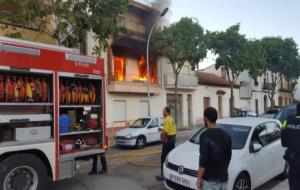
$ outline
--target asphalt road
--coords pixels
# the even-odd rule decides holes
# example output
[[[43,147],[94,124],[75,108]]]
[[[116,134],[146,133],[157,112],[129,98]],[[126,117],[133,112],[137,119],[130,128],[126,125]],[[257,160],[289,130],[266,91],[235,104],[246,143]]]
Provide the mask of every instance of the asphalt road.
[[[91,166],[91,162],[85,162],[81,164],[81,169],[78,173],[75,179],[65,180],[51,184],[50,190],[92,190],[96,189],[107,190],[121,189],[126,190],[140,190],[144,189],[153,190],[163,190],[165,189],[162,183],[155,180],[155,176],[160,173],[160,168],[158,167],[160,163],[160,156],[159,152],[161,148],[161,144],[157,143],[148,146],[142,150],[128,149],[112,148],[107,155],[109,166],[109,174],[92,176],[87,175]],[[255,190],[288,190],[287,182],[278,179],[274,179]],[[178,145],[189,139],[196,130],[190,130],[188,131],[182,131],[177,134],[176,145]],[[151,167],[144,167],[132,165],[128,161],[139,164],[145,164]],[[139,154],[146,154],[140,158]]]

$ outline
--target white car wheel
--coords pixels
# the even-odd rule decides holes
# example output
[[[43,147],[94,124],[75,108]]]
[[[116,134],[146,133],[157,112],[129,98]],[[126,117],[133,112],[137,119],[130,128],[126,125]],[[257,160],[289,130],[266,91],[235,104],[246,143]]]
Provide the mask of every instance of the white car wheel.
[[[145,137],[141,136],[137,138],[136,143],[136,147],[139,149],[143,149],[144,148],[146,144],[146,140]]]
[[[251,185],[249,177],[243,173],[239,175],[235,181],[234,185],[233,190],[251,190]]]

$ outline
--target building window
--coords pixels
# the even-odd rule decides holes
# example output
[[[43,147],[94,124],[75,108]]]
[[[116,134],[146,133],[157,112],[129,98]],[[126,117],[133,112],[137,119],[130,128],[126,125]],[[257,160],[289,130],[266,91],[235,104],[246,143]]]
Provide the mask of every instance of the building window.
[[[124,100],[115,100],[113,105],[114,111],[114,119],[115,123],[117,121],[126,121],[126,101]]]
[[[204,97],[204,101],[203,99],[204,103],[204,110],[210,106],[210,97]]]
[[[257,86],[258,86],[258,81],[256,77],[254,80],[254,85]]]
[[[279,96],[278,101],[279,106],[283,106],[283,104],[282,97],[280,97]]]
[[[144,56],[140,56],[142,57],[138,60],[139,74],[139,80],[146,81],[147,79],[147,66]]]
[[[125,59],[126,58],[118,57],[114,57],[114,79],[117,81],[125,81],[126,66]]]

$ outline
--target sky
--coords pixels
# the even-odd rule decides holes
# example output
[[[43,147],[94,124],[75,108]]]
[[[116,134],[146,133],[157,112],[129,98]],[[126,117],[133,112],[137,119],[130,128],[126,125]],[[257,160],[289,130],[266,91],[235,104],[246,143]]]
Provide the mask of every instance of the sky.
[[[245,34],[247,38],[254,38],[258,39],[267,36],[282,36],[283,38],[292,37],[300,48],[300,0],[171,0],[170,11],[167,19],[172,23],[178,21],[182,17],[190,17],[198,19],[199,23],[205,30],[216,31],[223,31],[235,24],[240,23],[240,33]],[[207,60],[201,67],[206,67],[212,63],[211,59]]]

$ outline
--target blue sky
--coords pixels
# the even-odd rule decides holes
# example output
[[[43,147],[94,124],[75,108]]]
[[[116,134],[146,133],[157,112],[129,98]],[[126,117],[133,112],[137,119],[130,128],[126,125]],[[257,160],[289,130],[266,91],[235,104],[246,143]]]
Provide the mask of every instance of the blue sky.
[[[240,22],[241,25],[241,33],[245,34],[249,38],[260,38],[264,36],[273,36],[292,37],[299,46],[300,44],[300,0],[171,0],[170,11],[169,17],[171,22],[177,21],[184,16],[197,18],[201,26],[208,30],[214,31],[219,30],[224,30],[230,26]]]

